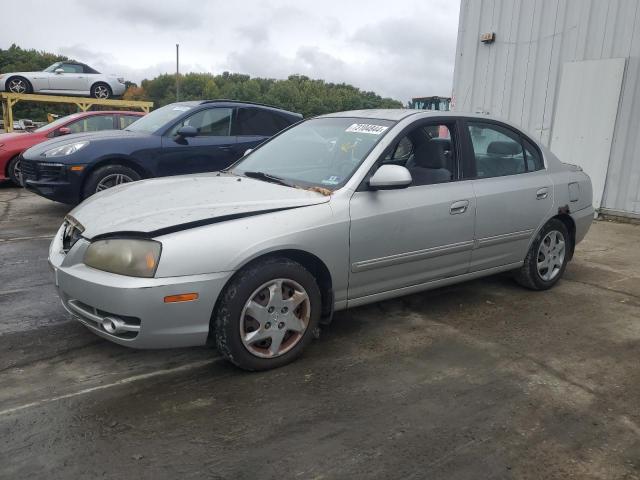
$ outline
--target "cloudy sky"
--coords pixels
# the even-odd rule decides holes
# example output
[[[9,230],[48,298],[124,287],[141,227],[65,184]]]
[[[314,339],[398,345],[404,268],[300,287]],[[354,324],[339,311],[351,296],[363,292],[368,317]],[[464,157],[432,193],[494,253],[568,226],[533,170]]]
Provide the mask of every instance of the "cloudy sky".
[[[221,73],[226,70],[257,76],[280,78],[296,73],[335,82],[348,82],[360,88],[405,101],[415,96],[447,95],[451,92],[459,7],[458,0],[257,0],[234,1],[212,0],[109,0],[105,2],[82,0],[63,0],[49,1],[21,0],[10,21],[4,21],[0,32],[0,47],[7,48],[11,43],[70,56],[107,73],[121,74],[136,82],[162,73],[175,71],[175,44],[180,43],[181,72],[191,71]]]

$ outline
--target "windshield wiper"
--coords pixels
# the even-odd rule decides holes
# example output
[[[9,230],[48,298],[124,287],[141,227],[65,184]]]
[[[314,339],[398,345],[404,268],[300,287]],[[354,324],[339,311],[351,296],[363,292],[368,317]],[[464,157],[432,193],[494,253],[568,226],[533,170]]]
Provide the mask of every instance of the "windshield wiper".
[[[261,171],[244,171],[243,175],[250,178],[253,178],[290,187],[294,187],[296,186],[287,182],[283,179],[279,177],[271,175]]]

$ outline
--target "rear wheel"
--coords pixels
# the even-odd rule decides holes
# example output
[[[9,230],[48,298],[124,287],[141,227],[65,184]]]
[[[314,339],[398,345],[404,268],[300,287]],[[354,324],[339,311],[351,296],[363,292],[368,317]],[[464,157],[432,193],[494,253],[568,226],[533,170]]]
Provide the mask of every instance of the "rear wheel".
[[[534,290],[545,290],[554,286],[562,276],[568,262],[571,239],[564,223],[557,219],[550,219],[539,232],[531,246],[523,264],[516,272],[515,279],[521,285]]]
[[[212,319],[212,327],[215,333],[216,346],[223,356],[239,367],[248,370],[265,370],[282,366],[296,359],[312,339],[315,331],[318,327],[321,313],[321,296],[319,288],[313,275],[298,263],[285,258],[273,258],[255,264],[239,272],[225,289]]]
[[[10,160],[7,166],[7,170],[8,176],[12,183],[13,183],[17,186],[21,186],[21,166],[20,157],[16,156]]]
[[[99,99],[108,99],[112,97],[112,91],[108,84],[104,83],[95,83],[91,88],[91,97]]]
[[[118,185],[140,180],[141,176],[134,170],[125,166],[116,164],[101,167],[91,173],[85,184],[83,191],[83,199],[101,191],[111,188]]]
[[[31,93],[33,90],[31,85],[29,81],[23,77],[12,77],[7,80],[6,89],[12,93],[21,94]]]

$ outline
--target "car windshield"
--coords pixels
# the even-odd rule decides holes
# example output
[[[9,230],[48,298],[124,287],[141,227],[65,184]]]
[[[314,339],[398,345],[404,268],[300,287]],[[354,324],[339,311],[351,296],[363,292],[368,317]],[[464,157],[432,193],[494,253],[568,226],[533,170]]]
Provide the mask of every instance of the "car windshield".
[[[170,104],[155,110],[129,125],[125,130],[134,132],[153,133],[183,114],[187,111],[191,110],[191,106],[183,104]]]
[[[38,128],[32,131],[37,132],[44,132],[53,129],[57,128],[62,125],[72,120],[81,116],[81,114],[72,114],[67,116],[62,117],[50,123]]]
[[[58,68],[61,64],[63,62],[57,62],[42,70],[45,72],[54,72],[56,68]]]
[[[290,184],[306,187],[318,187],[334,190],[345,184],[368,154],[394,123],[385,119],[337,118],[319,118],[306,121],[284,132],[253,152],[230,169],[231,173],[269,180],[278,179]]]

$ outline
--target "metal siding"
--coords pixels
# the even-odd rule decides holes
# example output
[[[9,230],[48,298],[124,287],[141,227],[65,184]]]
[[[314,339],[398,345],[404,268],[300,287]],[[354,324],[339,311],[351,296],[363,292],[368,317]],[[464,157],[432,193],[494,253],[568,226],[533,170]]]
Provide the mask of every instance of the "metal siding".
[[[553,127],[563,63],[592,59],[627,58],[603,201],[603,208],[640,214],[640,0],[462,0],[453,90],[458,111],[484,112],[503,117],[516,123],[548,145]],[[489,45],[480,44],[479,34],[496,31],[496,43]]]

